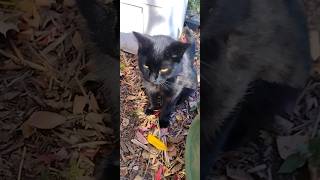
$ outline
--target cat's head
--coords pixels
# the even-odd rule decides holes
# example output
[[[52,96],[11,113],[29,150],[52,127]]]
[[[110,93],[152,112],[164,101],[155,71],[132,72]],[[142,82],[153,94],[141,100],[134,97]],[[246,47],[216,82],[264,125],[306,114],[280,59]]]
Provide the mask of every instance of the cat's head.
[[[182,59],[184,54],[190,45],[190,44],[177,41],[168,36],[161,35],[155,36],[144,35],[136,32],[133,32],[138,42],[139,47],[138,50],[138,59],[139,67],[142,73],[144,79],[152,83],[157,84],[163,84],[169,79],[177,75],[182,69],[182,64],[180,63]]]

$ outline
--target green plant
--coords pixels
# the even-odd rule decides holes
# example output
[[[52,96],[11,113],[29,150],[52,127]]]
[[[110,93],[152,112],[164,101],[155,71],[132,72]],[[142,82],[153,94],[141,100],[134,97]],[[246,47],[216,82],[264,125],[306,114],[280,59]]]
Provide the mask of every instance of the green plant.
[[[186,179],[189,180],[196,180],[200,179],[200,115],[198,114],[192,123],[187,136],[186,147],[185,156],[185,160],[186,168],[185,166],[186,172]]]
[[[188,9],[196,13],[200,13],[200,0],[189,0],[188,3]]]

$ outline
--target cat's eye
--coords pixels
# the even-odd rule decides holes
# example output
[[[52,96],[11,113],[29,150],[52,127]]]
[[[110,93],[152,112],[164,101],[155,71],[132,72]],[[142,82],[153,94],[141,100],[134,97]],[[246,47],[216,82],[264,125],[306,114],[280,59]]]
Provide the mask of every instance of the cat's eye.
[[[166,68],[162,68],[164,69],[160,69],[160,72],[164,73],[168,71],[170,69]]]
[[[146,69],[149,69],[149,66],[145,65],[142,66]]]

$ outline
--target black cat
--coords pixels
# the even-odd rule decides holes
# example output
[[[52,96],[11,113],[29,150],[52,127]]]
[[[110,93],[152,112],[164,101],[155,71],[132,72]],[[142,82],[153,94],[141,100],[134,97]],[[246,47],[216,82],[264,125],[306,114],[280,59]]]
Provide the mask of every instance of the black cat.
[[[275,114],[282,114],[286,113],[290,104],[295,101],[309,74],[311,60],[309,52],[308,37],[302,2],[298,0],[245,0],[241,1],[235,0],[203,0],[201,4],[201,93],[201,179],[205,179],[220,153],[237,147],[256,135],[259,130],[273,122]]]
[[[159,123],[161,128],[167,128],[170,124],[170,115],[175,109],[176,103],[180,102],[196,89],[197,85],[197,78],[195,69],[193,64],[195,53],[195,43],[191,36],[190,31],[185,31],[188,35],[189,43],[184,43],[175,40],[168,36],[161,35],[153,36],[143,35],[137,32],[133,32],[138,42],[139,47],[138,50],[138,63],[143,79],[143,85],[148,96],[149,100],[149,105],[144,112],[147,114],[152,114],[159,106],[159,97],[162,101],[162,107],[160,113]]]

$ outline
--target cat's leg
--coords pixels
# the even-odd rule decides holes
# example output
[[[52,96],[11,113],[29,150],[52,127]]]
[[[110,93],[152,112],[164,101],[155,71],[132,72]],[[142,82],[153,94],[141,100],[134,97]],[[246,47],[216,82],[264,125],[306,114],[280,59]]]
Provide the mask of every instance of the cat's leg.
[[[150,115],[154,113],[154,109],[155,110],[159,108],[158,98],[159,96],[159,92],[154,90],[146,90],[146,93],[148,97],[149,102],[147,108],[145,109],[145,113],[146,115]]]
[[[177,102],[178,101],[180,96],[178,95],[181,93],[177,93],[176,95],[169,97],[164,98],[159,120],[160,128],[167,128],[170,124],[170,118],[171,114],[175,109]]]

